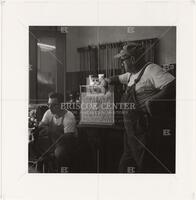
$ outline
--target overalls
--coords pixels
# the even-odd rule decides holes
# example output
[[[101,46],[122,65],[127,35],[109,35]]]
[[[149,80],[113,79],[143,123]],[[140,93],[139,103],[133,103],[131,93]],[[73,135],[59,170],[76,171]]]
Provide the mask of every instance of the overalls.
[[[135,88],[137,83],[138,83],[142,76],[146,68],[149,64],[148,62],[142,69],[136,80],[135,78],[134,84],[131,86],[127,86],[127,88],[124,94],[123,93],[122,102],[125,103],[134,103],[135,106],[134,109],[128,110],[123,110],[123,117],[125,129],[124,140],[124,151],[120,161],[119,167],[119,171],[122,173],[137,172],[142,172],[144,156],[145,152],[146,140],[148,128],[148,114],[141,110],[138,105],[136,93]]]

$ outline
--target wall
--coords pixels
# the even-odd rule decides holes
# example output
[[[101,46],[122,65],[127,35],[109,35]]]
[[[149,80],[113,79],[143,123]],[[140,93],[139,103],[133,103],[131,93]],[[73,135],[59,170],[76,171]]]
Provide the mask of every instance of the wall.
[[[176,27],[143,27],[139,26],[129,28],[129,32],[127,27],[119,27],[115,26],[109,27],[96,27],[90,26],[92,27],[69,27],[67,37],[67,72],[72,72],[79,71],[80,67],[79,63],[79,55],[77,52],[77,47],[83,47],[89,45],[96,45],[99,43],[106,43],[122,41],[131,41],[150,38],[159,38],[159,42],[156,46],[157,56],[157,63],[159,64],[176,63]]]

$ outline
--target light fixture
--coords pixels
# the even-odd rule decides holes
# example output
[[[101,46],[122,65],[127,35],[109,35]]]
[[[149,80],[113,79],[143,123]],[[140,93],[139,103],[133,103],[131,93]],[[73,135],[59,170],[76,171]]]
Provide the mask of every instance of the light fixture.
[[[42,43],[37,43],[37,45],[42,49],[40,50],[47,51],[52,51],[56,49],[57,48],[53,45],[50,45]]]

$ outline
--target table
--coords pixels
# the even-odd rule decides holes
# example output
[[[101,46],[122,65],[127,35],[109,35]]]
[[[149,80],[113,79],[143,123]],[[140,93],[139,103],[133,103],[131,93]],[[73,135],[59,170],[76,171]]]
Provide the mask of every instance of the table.
[[[86,157],[87,166],[89,170],[88,172],[97,173],[118,173],[118,167],[121,156],[123,152],[123,139],[124,127],[112,125],[105,125],[85,124],[80,124],[77,126],[80,140],[81,141],[87,145],[88,145],[89,149],[90,152],[87,152]]]

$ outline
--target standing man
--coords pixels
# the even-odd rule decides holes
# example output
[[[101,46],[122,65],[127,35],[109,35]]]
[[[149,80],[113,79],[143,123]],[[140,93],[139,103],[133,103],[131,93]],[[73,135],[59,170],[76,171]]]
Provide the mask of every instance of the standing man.
[[[58,93],[50,93],[49,96],[48,105],[49,109],[45,113],[39,125],[39,134],[36,143],[31,144],[29,151],[35,151],[30,153],[35,153],[39,157],[52,145],[55,147],[51,149],[50,153],[54,155],[56,161],[57,161],[59,172],[62,167],[67,171],[71,171],[72,163],[72,158],[75,144],[76,140],[76,121],[74,115],[69,111],[62,108],[61,103],[63,103],[64,98],[62,94]],[[47,135],[47,142],[43,143],[40,139]]]
[[[123,110],[123,117],[125,129],[124,151],[120,161],[119,168],[120,172],[129,172],[130,167],[136,172],[146,172],[149,170],[147,166],[152,160],[150,161],[147,156],[149,152],[153,154],[151,147],[153,142],[156,142],[152,132],[150,132],[151,128],[150,127],[155,125],[151,119],[156,115],[160,115],[164,110],[168,110],[167,107],[168,106],[164,107],[165,104],[161,104],[161,108],[157,102],[164,102],[164,99],[167,100],[175,97],[175,78],[169,73],[164,71],[159,65],[145,61],[145,50],[136,43],[131,43],[124,46],[120,53],[114,57],[122,60],[126,73],[121,75],[109,78],[104,80],[103,85],[107,87],[107,84],[118,84],[116,83],[126,84],[127,86],[126,90],[122,98],[122,103],[134,103],[134,109],[130,110]],[[151,173],[154,169],[150,169]],[[152,156],[156,157],[155,154]]]

